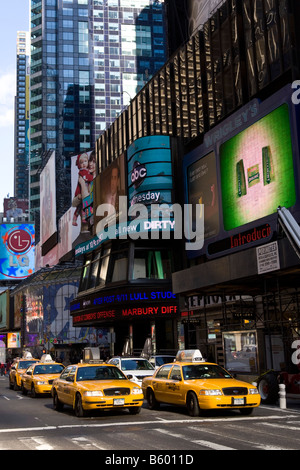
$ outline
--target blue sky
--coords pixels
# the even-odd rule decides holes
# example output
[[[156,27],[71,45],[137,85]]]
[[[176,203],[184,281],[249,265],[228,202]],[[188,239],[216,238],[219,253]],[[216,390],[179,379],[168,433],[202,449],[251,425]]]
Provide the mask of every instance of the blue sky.
[[[1,65],[0,72],[0,130],[1,154],[0,187],[0,212],[3,212],[3,200],[9,192],[10,197],[14,196],[13,189],[14,165],[14,98],[16,94],[16,45],[17,31],[29,31],[29,0],[1,0],[0,13],[1,13],[0,42],[1,46],[0,53],[0,61]]]

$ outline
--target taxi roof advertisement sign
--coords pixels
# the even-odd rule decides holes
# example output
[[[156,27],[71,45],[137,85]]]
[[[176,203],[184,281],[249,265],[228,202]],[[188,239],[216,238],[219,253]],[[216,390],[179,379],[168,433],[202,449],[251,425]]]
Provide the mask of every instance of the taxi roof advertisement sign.
[[[34,272],[35,260],[35,230],[33,224],[0,224],[1,238],[2,242],[0,246],[0,280],[20,280],[28,277]]]

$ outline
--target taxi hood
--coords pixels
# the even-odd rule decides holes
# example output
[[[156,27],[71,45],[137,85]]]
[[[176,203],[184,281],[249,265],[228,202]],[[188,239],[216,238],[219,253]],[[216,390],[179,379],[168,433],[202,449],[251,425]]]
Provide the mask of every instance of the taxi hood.
[[[106,379],[104,380],[89,380],[77,382],[77,386],[86,391],[99,391],[99,389],[105,389],[114,387],[115,388],[121,388],[125,387],[128,388],[132,388],[137,385],[127,380],[122,380]]]
[[[204,389],[222,389],[227,388],[238,389],[236,390],[243,388],[253,388],[255,387],[246,382],[234,379],[234,378],[213,378],[211,379],[197,379],[193,382],[197,382],[197,385],[201,386]]]

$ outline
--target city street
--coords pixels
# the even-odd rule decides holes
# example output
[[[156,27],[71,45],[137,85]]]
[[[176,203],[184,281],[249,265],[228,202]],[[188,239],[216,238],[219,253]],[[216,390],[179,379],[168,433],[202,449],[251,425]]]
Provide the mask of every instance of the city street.
[[[76,418],[71,409],[65,408],[63,412],[53,411],[51,397],[31,398],[30,394],[24,396],[18,392],[9,389],[7,377],[0,377],[0,450],[98,450],[103,451],[99,457],[104,464],[127,464],[135,468],[142,463],[159,464],[182,463],[191,467],[196,464],[201,450],[300,450],[300,404],[289,405],[284,411],[277,406],[261,406],[249,417],[242,416],[239,412],[211,413],[204,417],[190,418],[185,409],[162,405],[159,411],[150,411],[145,401],[140,415],[132,416],[125,410],[118,412],[97,412],[85,418]],[[133,458],[141,460],[121,460],[125,455],[127,459]],[[148,452],[140,453],[141,449]],[[154,459],[160,459],[157,463]]]

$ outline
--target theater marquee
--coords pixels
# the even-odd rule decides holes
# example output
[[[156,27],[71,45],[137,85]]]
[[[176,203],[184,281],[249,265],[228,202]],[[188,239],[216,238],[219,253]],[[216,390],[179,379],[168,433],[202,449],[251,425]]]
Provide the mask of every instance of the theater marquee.
[[[141,288],[134,288],[122,290],[122,294],[117,291],[113,291],[100,295],[98,293],[93,296],[85,297],[71,302],[70,308],[74,326],[100,323],[123,319],[154,318],[176,317],[179,312],[178,297],[169,289]]]

